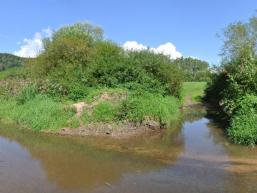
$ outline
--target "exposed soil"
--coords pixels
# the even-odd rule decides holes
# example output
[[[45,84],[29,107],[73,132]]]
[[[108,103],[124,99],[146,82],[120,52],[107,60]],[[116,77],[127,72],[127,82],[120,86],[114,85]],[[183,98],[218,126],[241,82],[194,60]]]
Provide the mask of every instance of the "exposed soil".
[[[62,128],[57,134],[63,135],[80,136],[109,136],[115,138],[127,138],[142,135],[151,135],[162,132],[161,125],[157,122],[149,119],[144,121],[144,122],[140,124],[136,124],[128,121],[124,122],[116,123],[90,123],[86,125],[81,122],[80,127],[75,129],[67,128]],[[94,98],[93,102],[89,103],[83,102],[76,103],[72,105],[76,110],[76,115],[79,119],[82,115],[83,111],[86,108],[90,113],[93,108],[101,102],[105,101],[118,102],[123,100],[127,98],[127,93],[114,93],[110,94],[104,91],[102,94]]]
[[[135,123],[126,122],[124,123],[115,124],[105,123],[91,123],[85,126],[82,126],[78,128],[74,129],[68,128],[64,128],[59,131],[58,134],[62,135],[81,136],[108,136],[114,138],[128,138],[143,135],[152,135],[161,133],[163,129],[159,128],[161,127],[156,124],[154,125],[150,123],[146,123],[138,125],[133,124]]]

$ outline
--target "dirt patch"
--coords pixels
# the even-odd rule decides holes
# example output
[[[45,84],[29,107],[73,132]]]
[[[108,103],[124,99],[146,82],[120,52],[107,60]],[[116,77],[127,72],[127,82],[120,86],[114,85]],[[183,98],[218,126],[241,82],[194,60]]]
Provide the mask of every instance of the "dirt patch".
[[[113,93],[103,92],[101,95],[95,96],[91,103],[83,102],[79,102],[72,105],[76,110],[76,115],[80,120],[80,124],[79,128],[74,129],[68,128],[63,128],[57,133],[61,135],[82,136],[109,136],[115,138],[120,138],[136,136],[144,134],[151,134],[158,133],[162,130],[162,126],[157,122],[148,118],[140,124],[136,124],[128,121],[117,123],[93,123],[83,124],[81,120],[81,115],[82,117],[83,110],[87,110],[88,113],[91,113],[95,106],[102,102],[107,101],[114,103],[120,102],[127,98],[127,93]]]
[[[76,116],[81,117],[83,110],[86,105],[86,103],[84,102],[80,102],[72,105],[76,110],[77,114],[76,112]]]
[[[155,122],[151,121],[153,122],[145,122],[139,125],[137,125],[134,123],[129,122],[119,123],[90,123],[84,126],[74,129],[68,128],[64,128],[59,131],[58,134],[62,135],[79,136],[107,136],[115,138],[127,138],[141,135],[150,134],[154,134],[162,132],[163,129]]]

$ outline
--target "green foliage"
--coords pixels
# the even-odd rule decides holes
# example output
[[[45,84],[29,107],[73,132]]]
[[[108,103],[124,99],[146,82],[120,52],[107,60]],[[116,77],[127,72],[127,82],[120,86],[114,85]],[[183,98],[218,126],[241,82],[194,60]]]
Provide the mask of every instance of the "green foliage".
[[[110,96],[114,96],[116,98],[116,102],[121,100],[122,99],[122,95],[127,95],[128,90],[124,88],[110,88],[104,87],[102,88],[98,87],[100,88],[90,87],[92,88],[88,88],[88,94],[86,98],[86,100],[88,103],[92,103],[94,101],[99,99],[101,95],[105,93],[109,95]]]
[[[16,68],[11,68],[4,71],[0,72],[0,96],[3,96],[7,98],[11,97],[16,96],[21,92],[21,90],[29,84],[30,84],[30,80],[28,74],[27,69],[23,67],[18,67]]]
[[[75,115],[73,117],[69,119],[68,123],[68,127],[74,129],[78,128],[80,126],[80,122],[79,118]]]
[[[37,92],[37,88],[35,84],[30,84],[32,85],[29,85],[22,90],[16,98],[18,104],[20,105],[26,103],[28,101],[33,100],[36,96]]]
[[[185,81],[208,81],[210,78],[211,72],[210,74],[209,66],[208,62],[202,60],[189,57],[187,58],[182,58],[184,57],[177,59],[174,61],[177,66],[183,71]]]
[[[91,87],[126,88],[130,90],[138,90],[152,92],[157,92],[164,95],[173,95],[179,97],[182,80],[182,73],[174,63],[166,56],[159,54],[155,54],[149,50],[140,52],[125,52],[121,47],[114,43],[103,39],[102,30],[87,23],[79,23],[74,25],[64,27],[54,33],[52,38],[44,40],[44,51],[35,59],[30,61],[29,66],[35,78],[40,80],[39,82],[44,83],[43,79],[47,79],[51,84],[40,85],[42,92],[47,94],[54,95],[54,91],[58,93],[56,95],[66,96],[73,100],[78,100],[84,98],[88,94],[87,89]],[[58,86],[62,92],[52,86],[52,82]]]
[[[148,91],[152,92],[154,90],[150,88],[155,88],[157,93],[171,95],[179,97],[181,89],[183,77],[182,78],[182,73],[174,63],[167,57],[163,55],[159,54],[155,54],[148,50],[147,51],[135,52],[130,52],[129,55],[128,62],[127,66],[131,66],[131,71],[135,70],[135,74],[141,72],[136,77],[132,77],[128,75],[124,77],[129,77],[133,80],[137,80],[137,84],[143,85]],[[132,72],[128,74],[133,74]]]
[[[153,94],[147,93],[145,93],[140,95],[138,94],[133,94],[129,96],[127,100],[123,101],[120,111],[120,119],[127,119],[133,122],[136,122],[141,123],[145,120],[147,119],[151,119],[158,122],[161,126],[169,126],[170,123],[172,119],[174,119],[178,118],[178,109],[179,105],[178,100],[173,97],[164,97],[160,95]]]
[[[242,98],[237,100],[237,105],[234,116],[232,117],[231,124],[230,128],[228,130],[228,134],[230,137],[234,142],[239,144],[254,145],[257,143],[257,96],[251,95],[247,95]]]
[[[230,126],[228,129],[228,133],[232,140],[236,143],[253,145],[253,144],[257,143],[256,120],[257,113],[256,108],[257,84],[257,55],[255,50],[257,43],[257,18],[253,16],[248,23],[236,23],[229,25],[224,34],[225,38],[223,49],[223,64],[219,72],[213,76],[212,81],[208,84],[208,88],[206,90],[206,100],[212,102],[221,109],[228,121]]]
[[[0,104],[0,116],[13,120],[22,125],[24,125],[32,129],[37,131],[44,130],[57,130],[67,125],[67,122],[69,118],[73,117],[75,113],[74,109],[66,108],[63,104],[56,102],[49,98],[45,96],[41,95],[37,95],[34,99],[28,101],[22,105],[18,105],[15,100],[12,99],[8,100],[0,99],[4,102]]]
[[[197,102],[201,101],[203,96],[204,96],[204,90],[206,86],[206,82],[184,82],[183,85],[182,92],[182,96],[185,101],[187,97],[188,98],[193,102]]]
[[[167,96],[163,96],[159,94],[154,94],[138,92],[129,92],[127,97],[122,99],[113,99],[109,101],[101,101],[91,109],[85,108],[82,115],[82,121],[86,124],[92,122],[100,122],[111,123],[119,121],[128,121],[136,123],[141,124],[145,121],[156,121],[160,126],[164,127],[168,127],[172,121],[177,121],[179,114],[179,101],[175,97]],[[98,101],[97,96],[101,95],[102,92],[98,91],[94,98],[95,99],[94,104]],[[124,94],[124,90],[120,92]],[[117,92],[114,94],[117,95]]]
[[[54,32],[52,37],[44,40],[44,48],[38,57],[26,61],[25,67],[19,67],[24,73],[18,73],[13,76],[12,73],[0,73],[0,94],[7,103],[0,105],[0,110],[5,111],[0,113],[0,117],[8,118],[35,130],[44,130],[48,129],[55,130],[65,126],[76,128],[80,126],[81,121],[85,123],[94,122],[109,122],[121,121],[142,122],[148,119],[156,121],[162,126],[169,125],[170,120],[177,117],[179,104],[178,99],[180,95],[183,77],[182,70],[178,68],[177,64],[169,58],[161,54],[156,54],[149,50],[137,52],[124,51],[120,46],[110,41],[103,38],[103,31],[99,28],[87,23],[79,23],[69,26],[65,26]],[[92,108],[84,110],[81,118],[75,115],[74,109],[65,108],[64,101],[72,103],[83,99],[93,103]],[[13,109],[8,112],[8,108]],[[6,99],[10,96],[10,100]]]
[[[223,37],[224,41],[223,47],[222,50],[223,60],[227,62],[228,61],[241,59],[243,58],[256,57],[257,37],[257,16],[250,18],[248,22],[244,23],[240,22],[233,23],[228,26],[224,31]]]
[[[35,78],[40,80],[44,79],[48,79],[51,86],[50,92],[44,88],[42,91],[46,91],[47,94],[55,95],[54,91],[58,92],[56,95],[68,95],[69,98],[76,100],[80,98],[85,96],[84,91],[81,91],[85,88],[86,74],[86,70],[88,66],[92,61],[95,49],[96,43],[102,39],[102,32],[100,28],[91,25],[86,23],[80,23],[70,26],[66,26],[54,33],[52,38],[44,40],[44,51],[35,59],[30,61],[29,66]],[[61,91],[56,90],[56,84]],[[43,85],[40,86],[44,87]]]
[[[3,71],[9,68],[18,67],[23,66],[25,62],[25,60],[27,59],[23,58],[10,54],[0,53],[0,71]]]
[[[12,67],[14,68],[10,68],[4,71],[0,72],[0,80],[11,79],[25,79],[29,77],[28,71],[27,68],[23,67]]]
[[[60,84],[59,83],[52,80],[47,79],[45,80],[41,80],[37,81],[38,92],[42,94],[45,94],[49,96],[49,97],[56,98],[60,98],[61,96],[65,96],[67,92],[67,90]]]
[[[117,105],[115,105],[109,102],[105,101],[100,103],[93,109],[92,116],[90,117],[91,121],[96,122],[111,122],[115,121],[115,120],[117,116],[118,110]]]

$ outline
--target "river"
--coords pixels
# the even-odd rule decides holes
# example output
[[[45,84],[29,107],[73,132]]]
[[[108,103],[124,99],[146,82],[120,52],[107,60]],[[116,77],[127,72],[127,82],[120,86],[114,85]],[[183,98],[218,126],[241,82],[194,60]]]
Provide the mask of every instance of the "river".
[[[231,144],[225,137],[223,131],[207,116],[205,107],[186,111],[182,123],[157,135],[137,137],[133,139],[119,139],[84,137],[65,137],[53,136],[8,128],[0,125],[0,193],[103,193],[107,192],[128,193],[225,193],[257,193],[257,152],[256,148],[245,147]]]

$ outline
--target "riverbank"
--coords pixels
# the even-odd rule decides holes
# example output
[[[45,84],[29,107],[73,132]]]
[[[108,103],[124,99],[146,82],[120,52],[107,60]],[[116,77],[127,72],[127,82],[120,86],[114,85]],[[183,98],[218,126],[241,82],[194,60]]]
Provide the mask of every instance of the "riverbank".
[[[8,120],[8,122],[12,122],[35,131],[64,135],[75,135],[84,136],[88,135],[101,136],[108,136],[121,138],[124,137],[130,137],[143,134],[150,133],[160,132],[161,129],[168,128],[171,123],[179,120],[179,101],[173,97],[164,97],[157,94],[141,94],[133,93],[123,89],[99,89],[91,92],[86,99],[76,103],[69,101],[56,101],[46,96],[41,95],[37,95],[23,104],[19,104],[16,98],[2,99],[0,106],[0,116],[2,120]]]
[[[257,149],[231,144],[223,134],[222,129],[213,123],[212,119],[207,118],[204,109],[193,110],[189,108],[180,125],[172,129],[163,130],[162,135],[145,136],[129,139],[115,139],[107,137],[76,137],[68,136],[60,137],[52,135],[48,135],[38,132],[18,131],[7,126],[0,126],[0,144],[1,156],[0,161],[1,171],[0,180],[1,184],[0,188],[1,192],[9,192],[16,193],[25,192],[32,193],[45,191],[62,193],[71,192],[78,193],[107,192],[133,192],[137,193],[146,192],[153,192],[168,193],[171,189],[177,192],[192,192],[215,193],[219,192],[230,193],[247,193],[256,193]]]
[[[200,101],[194,99],[199,99],[203,94],[204,83],[192,82],[188,82],[183,85],[183,102],[180,102],[176,99],[172,97],[165,97],[158,95],[149,94],[139,95],[124,89],[100,89],[92,91],[90,95],[84,100],[74,103],[68,101],[64,102],[55,101],[45,96],[36,96],[29,101],[23,104],[17,104],[17,99],[6,99],[2,98],[2,102],[0,105],[0,114],[2,121],[7,120],[7,122],[17,124],[24,128],[28,128],[35,131],[60,135],[83,136],[109,136],[115,138],[127,138],[142,135],[155,135],[162,132],[163,129],[168,128],[179,123],[181,118],[180,106],[186,107],[198,104],[199,105]]]

